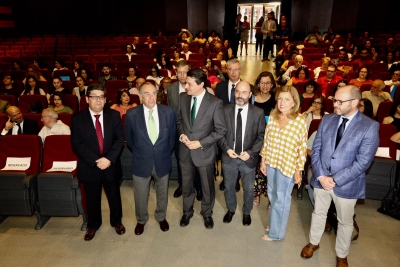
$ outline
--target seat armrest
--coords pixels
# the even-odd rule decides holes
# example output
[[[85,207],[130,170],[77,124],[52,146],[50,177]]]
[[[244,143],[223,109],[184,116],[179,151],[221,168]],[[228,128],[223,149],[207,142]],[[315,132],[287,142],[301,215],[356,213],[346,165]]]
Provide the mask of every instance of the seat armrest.
[[[23,188],[28,188],[32,187],[33,184],[37,184],[37,177],[39,173],[35,173],[37,174],[33,174],[28,176],[23,179],[22,184]]]
[[[74,189],[78,189],[79,187],[79,181],[77,177],[74,177],[71,181],[71,188]]]

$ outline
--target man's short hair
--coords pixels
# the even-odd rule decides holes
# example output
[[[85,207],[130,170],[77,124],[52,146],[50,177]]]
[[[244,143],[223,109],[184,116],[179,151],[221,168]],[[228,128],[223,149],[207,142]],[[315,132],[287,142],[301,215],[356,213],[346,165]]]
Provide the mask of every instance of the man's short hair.
[[[3,74],[3,79],[8,76],[12,79],[10,80],[13,81],[13,77],[11,73],[7,72]]]
[[[176,63],[176,68],[188,66],[190,71],[191,67],[190,63],[186,60],[181,60]]]
[[[199,85],[203,82],[203,87],[206,88],[207,76],[205,72],[200,68],[190,70],[187,74],[187,76],[190,77],[195,80],[196,84]]]
[[[303,61],[303,56],[301,55],[297,55],[295,58],[295,60],[299,60]]]
[[[108,63],[104,63],[102,66],[102,68],[106,67],[110,68],[110,65]]]
[[[240,68],[241,66],[241,62],[236,58],[232,58],[234,59],[231,59],[227,61],[227,67],[229,67],[229,65],[233,64],[237,64],[235,63],[239,64]]]
[[[336,66],[332,64],[327,67],[329,68],[334,68],[335,72],[336,70]]]
[[[49,108],[45,109],[41,112],[44,113],[45,113],[50,116],[54,119],[58,119],[58,114],[52,109]]]
[[[91,92],[94,90],[99,90],[105,93],[104,94],[106,97],[106,89],[104,85],[100,83],[94,83],[90,85],[89,85],[86,92],[86,96],[90,96]]]
[[[152,83],[150,82],[144,82],[139,88],[139,92],[141,95],[143,86],[148,85],[152,86],[153,87],[157,90],[156,86]]]

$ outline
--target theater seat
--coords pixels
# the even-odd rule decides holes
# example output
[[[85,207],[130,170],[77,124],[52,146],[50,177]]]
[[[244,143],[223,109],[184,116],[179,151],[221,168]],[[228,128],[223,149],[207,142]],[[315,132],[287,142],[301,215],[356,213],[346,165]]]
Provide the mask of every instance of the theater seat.
[[[0,99],[6,101],[7,101],[13,106],[17,106],[17,97],[14,95],[0,95]]]
[[[36,135],[6,135],[1,138],[0,143],[0,169],[4,169],[8,157],[15,157],[17,158],[30,157],[30,165],[28,169],[24,171],[8,170],[0,171],[0,224],[9,216],[30,216],[36,213],[38,217],[38,221],[41,221],[41,217],[35,212],[38,210],[37,201],[37,175],[39,174],[40,170],[42,151],[42,145],[41,138]]]
[[[47,108],[48,104],[46,96],[40,95],[21,95],[19,98],[18,102],[18,106],[22,114],[23,113],[28,113],[30,109],[32,104],[39,102],[42,106],[43,109]]]
[[[80,230],[85,231],[87,228],[87,216],[82,205],[82,196],[77,175],[77,170],[70,172],[47,172],[47,170],[51,169],[54,161],[77,161],[77,156],[73,153],[69,135],[54,135],[46,137],[43,152],[43,166],[42,171],[37,178],[38,192],[39,213],[44,223],[40,224],[39,220],[35,230],[40,230],[51,216],[78,216],[82,214],[83,223]]]
[[[376,120],[380,123],[382,123],[384,118],[390,115],[390,111],[393,105],[393,102],[381,102],[378,107],[376,116]]]

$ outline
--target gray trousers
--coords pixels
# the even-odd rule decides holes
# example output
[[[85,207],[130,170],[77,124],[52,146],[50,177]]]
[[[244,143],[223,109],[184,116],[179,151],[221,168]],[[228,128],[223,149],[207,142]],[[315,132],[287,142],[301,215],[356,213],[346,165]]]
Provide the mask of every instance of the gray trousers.
[[[139,177],[132,174],[133,180],[133,187],[135,206],[135,211],[137,222],[145,225],[149,218],[148,211],[148,201],[151,176],[153,176],[155,182],[156,198],[157,202],[156,205],[156,209],[154,215],[155,219],[159,222],[165,220],[166,216],[168,201],[168,188],[169,174],[162,177],[158,177],[153,167],[152,175],[148,177]]]
[[[327,191],[323,189],[315,188],[314,189],[315,206],[313,212],[310,233],[310,243],[314,245],[318,245],[325,228],[327,213],[332,200],[335,204],[337,213],[338,225],[335,248],[337,256],[341,258],[347,257],[349,250],[353,229],[353,221],[354,209],[357,199],[347,199],[336,196],[332,190]]]

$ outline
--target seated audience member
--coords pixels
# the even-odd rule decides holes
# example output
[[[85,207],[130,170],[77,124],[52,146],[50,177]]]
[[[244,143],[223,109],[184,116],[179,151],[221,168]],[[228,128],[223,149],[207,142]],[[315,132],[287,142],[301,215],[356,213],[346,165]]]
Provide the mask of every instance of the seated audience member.
[[[50,95],[50,96],[54,94],[54,92],[62,92],[64,94],[71,94],[72,92],[70,90],[63,87],[62,86],[63,81],[60,78],[56,77],[58,78],[53,78],[53,82],[49,89],[48,95]]]
[[[379,63],[383,63],[388,65],[388,70],[389,70],[394,62],[394,58],[393,53],[394,52],[390,51],[386,54],[385,60],[384,60]]]
[[[34,65],[40,70],[46,70],[48,69],[44,67],[44,63],[42,59],[39,58],[35,58],[33,61],[33,65]]]
[[[223,47],[222,43],[218,42],[214,45],[213,52],[215,53],[224,52],[222,48],[223,48]]]
[[[83,61],[75,61],[74,64],[73,70],[75,77],[77,77],[79,69],[83,68],[84,66]]]
[[[305,117],[307,124],[307,129],[309,129],[312,120],[317,119],[321,119],[324,115],[328,114],[325,110],[325,97],[319,94],[314,94],[310,103],[310,106],[308,110],[303,113],[304,118]]]
[[[89,81],[93,80],[92,75],[92,74],[89,70],[85,68],[82,68],[78,70],[78,72],[77,76],[79,76],[83,78],[85,82],[88,81]]]
[[[163,56],[164,58],[165,54],[163,50],[162,49],[158,49],[155,54],[154,57],[154,59],[153,59],[155,63],[160,63]]]
[[[81,97],[86,95],[87,87],[85,80],[81,76],[77,76],[75,80],[76,82],[76,87],[74,87],[72,94],[77,96],[78,100],[78,103],[80,103]]]
[[[295,62],[295,58],[298,54],[298,52],[296,51],[292,51],[290,54],[289,58],[283,62],[283,63],[280,68],[280,76],[284,74],[287,71],[288,67],[290,61]]]
[[[336,75],[336,68],[334,65],[330,65],[327,69],[326,72],[326,76],[324,77],[320,77],[317,82],[319,86],[321,89],[323,96],[328,97],[335,95],[331,92],[329,90],[329,85],[332,84],[336,84],[342,80],[343,80],[343,77]]]
[[[329,27],[327,32],[324,32],[322,36],[323,39],[325,43],[329,43],[333,41],[336,35],[336,34],[333,29],[333,27]]]
[[[58,114],[65,114],[63,113],[69,114],[73,114],[73,110],[68,106],[66,105],[68,104],[65,96],[62,92],[57,92],[56,90],[53,95],[53,103],[50,103],[50,104],[49,108],[53,110]]]
[[[103,85],[104,87],[107,80],[117,80],[117,78],[116,77],[111,75],[110,73],[111,69],[110,70],[110,65],[106,63],[106,64],[103,65],[102,70],[103,76],[98,79]]]
[[[342,80],[338,82],[336,86],[336,87],[332,93],[332,95],[327,97],[329,99],[333,99],[335,94],[338,89],[347,85],[348,85],[346,81],[344,80]]]
[[[379,79],[373,81],[370,91],[366,91],[362,92],[362,98],[366,98],[370,100],[372,102],[373,106],[373,112],[375,118],[377,111],[378,107],[381,102],[392,101],[392,99],[389,93],[382,91],[385,87],[385,85],[383,81]]]
[[[53,74],[53,76],[55,71],[64,70],[68,70],[68,67],[67,69],[66,64],[64,60],[56,60],[54,64]]]
[[[208,71],[212,73],[214,70],[216,75],[215,76],[222,81],[225,81],[225,78],[223,73],[213,62],[211,58],[212,57],[206,57],[205,60],[204,64]]]
[[[183,51],[181,51],[181,54],[184,54],[186,58],[186,60],[189,60],[189,55],[193,53],[190,51],[189,50],[189,46],[188,44],[184,44],[183,47]]]
[[[376,47],[371,47],[370,53],[372,57],[372,61],[374,62],[378,62],[377,61],[379,54],[377,51]]]
[[[226,53],[231,47],[231,46],[228,39],[224,40],[222,47],[222,51]]]
[[[374,119],[373,111],[373,107],[372,103],[369,99],[365,98],[363,98],[360,100],[359,107],[360,108],[358,108],[360,112],[369,117],[372,119]]]
[[[367,49],[366,48],[362,48],[361,51],[361,58],[360,58],[356,60],[353,60],[355,61],[353,62],[358,64],[358,69],[359,69],[366,65],[364,64],[373,63],[373,61],[367,58],[369,54]]]
[[[196,42],[200,47],[200,45],[204,45],[204,44],[207,40],[204,36],[204,35],[203,31],[199,31],[196,35],[195,40],[194,38],[194,42]]]
[[[14,80],[10,74],[6,73],[5,75],[4,73],[3,80],[4,88],[0,88],[0,94],[5,95],[14,95],[17,97],[19,97],[20,93],[17,88],[13,87]]]
[[[148,44],[149,48],[151,49],[153,44],[157,44],[158,43],[153,40],[152,41],[152,37],[150,35],[146,37],[146,42],[143,44]]]
[[[174,73],[174,68],[176,67],[172,65],[171,62],[170,58],[167,56],[163,56],[160,62],[157,62],[157,66],[159,69],[163,69],[167,70],[168,76],[168,77],[172,77]]]
[[[389,37],[386,42],[386,45],[384,47],[385,54],[386,54],[390,51],[394,51],[395,50],[395,46],[394,39],[393,37]]]
[[[128,74],[130,74],[126,77],[126,81],[128,82],[129,89],[132,88],[135,83],[135,82],[137,78],[136,73],[136,69],[132,67],[131,66],[128,70]]]
[[[140,42],[140,41],[139,37],[136,36],[136,38],[135,36],[132,44],[133,50],[136,50],[138,48],[136,47]]]
[[[366,67],[362,67],[358,72],[358,78],[354,79],[352,79],[349,81],[349,85],[354,85],[358,87],[359,88],[364,84],[372,84],[373,81],[368,79],[369,77],[369,69]]]
[[[168,87],[171,83],[171,78],[169,77],[164,77],[161,81],[158,93],[157,94],[157,103],[160,104],[167,105],[168,107],[168,101],[167,97],[168,91]]]
[[[292,77],[286,84],[286,86],[292,86],[296,87],[296,84],[300,82],[304,82],[308,81],[309,77],[309,71],[307,67],[303,65],[299,67],[296,72],[295,77]]]
[[[180,53],[176,50],[174,50],[173,55],[173,60],[177,62],[178,62],[184,59],[180,57]]]
[[[225,59],[224,54],[222,51],[218,53],[216,58],[212,60],[219,60],[221,64],[221,72],[224,74],[228,73],[227,72],[227,68],[226,70],[227,65],[227,61]],[[225,75],[224,76],[225,78]]]
[[[342,38],[340,34],[336,34],[336,36],[335,36],[333,41],[332,42],[333,45],[337,48],[339,48],[339,44],[341,47]]]
[[[0,113],[5,113],[7,109],[10,105],[11,104],[7,101],[0,99]]]
[[[220,41],[220,39],[215,30],[212,30],[209,35],[208,40],[208,42],[213,44]]]
[[[282,83],[285,84],[290,80],[292,71],[295,70],[296,70],[301,66],[302,66],[303,61],[303,57],[301,55],[297,55],[295,58],[295,65],[288,67],[288,68],[284,74],[282,76]]]
[[[400,132],[400,99],[397,99],[393,104],[389,114],[389,116],[385,117],[382,123],[385,124],[390,124],[395,126],[397,130],[397,132]]]
[[[210,74],[208,68],[205,66],[204,65],[201,69],[206,73],[207,77],[207,79],[210,83],[211,87],[213,90],[215,92],[217,84],[222,81],[217,77],[218,76],[212,75]]]
[[[146,82],[144,78],[139,77],[139,78],[136,79],[136,86],[131,88],[129,91],[130,94],[135,94],[139,96],[139,97],[141,101],[141,95],[139,91],[141,85]]]
[[[131,104],[130,96],[128,88],[124,88],[119,90],[117,95],[116,104],[113,104],[110,108],[115,110],[119,112],[121,117],[121,119],[123,115],[126,114],[127,110],[133,108],[137,106],[137,104],[135,103]]]
[[[318,88],[318,84],[313,80],[308,80],[304,85],[304,93],[299,95],[300,99],[300,103],[302,103],[303,99],[306,98],[311,98],[313,97],[315,92]]]
[[[400,84],[399,78],[400,74],[400,69],[394,69],[394,71],[392,73],[392,78],[393,79],[384,81],[385,85],[389,85],[390,87],[390,94],[392,98],[393,99],[394,99],[395,93],[397,88]]]
[[[25,119],[19,108],[15,106],[9,106],[6,111],[7,116],[8,115],[9,119],[6,123],[1,133],[2,136],[7,135],[17,135],[24,134],[37,135],[39,132],[39,127],[36,121],[35,120]]]
[[[180,33],[178,35],[178,42],[187,41],[185,42],[189,43],[193,41],[193,34],[191,33],[186,29],[182,29]]]
[[[35,77],[37,81],[46,81],[46,80],[41,74],[39,68],[32,64],[27,66],[27,76],[30,75]],[[23,78],[25,79],[21,82],[24,84],[26,83],[26,78]]]
[[[54,110],[50,109],[45,109],[42,111],[42,115],[41,122],[42,120],[44,126],[43,127],[40,131],[38,135],[41,137],[43,143],[44,143],[47,136],[54,135],[70,135],[71,133],[69,126],[65,124],[60,120],[58,120],[58,115]]]
[[[326,71],[331,61],[332,60],[328,57],[323,57],[325,58],[322,58],[321,62],[321,66],[314,69],[314,80],[317,81],[319,77],[319,73],[323,70]]]
[[[160,83],[160,82],[163,78],[163,77],[160,72],[158,67],[156,66],[158,65],[153,65],[150,67],[149,74],[146,78],[146,80],[151,80],[155,81],[155,82],[157,89],[158,90]]]
[[[20,71],[24,70],[24,65],[22,61],[23,60],[18,59],[14,59],[12,62],[12,65],[11,70],[14,71]]]
[[[35,76],[31,75],[30,75],[26,77],[27,82],[25,84],[24,88],[25,88],[21,95],[33,95],[35,94],[46,95],[46,94],[42,88],[39,88],[39,85],[37,80]]]
[[[137,54],[133,52],[133,48],[132,44],[127,44],[127,49],[126,47],[127,52],[126,54],[128,58],[129,62],[130,60],[131,62],[132,56],[137,55]]]
[[[336,66],[339,64],[337,63],[344,62],[348,62],[348,57],[346,51],[344,49],[340,49],[339,52],[338,58],[336,59],[332,59],[331,62]]]
[[[165,35],[164,37],[162,32],[163,31],[159,30],[156,32],[156,36],[159,38],[163,38],[161,39],[166,40],[166,39]]]
[[[336,49],[334,45],[332,44],[330,45],[329,46],[325,54],[325,57],[331,57],[331,55],[336,53]]]
[[[307,35],[307,36],[304,40],[304,42],[311,43],[315,45],[315,46],[318,45],[319,42],[323,42],[323,38],[320,35],[318,31],[318,27],[314,25],[313,32]]]

